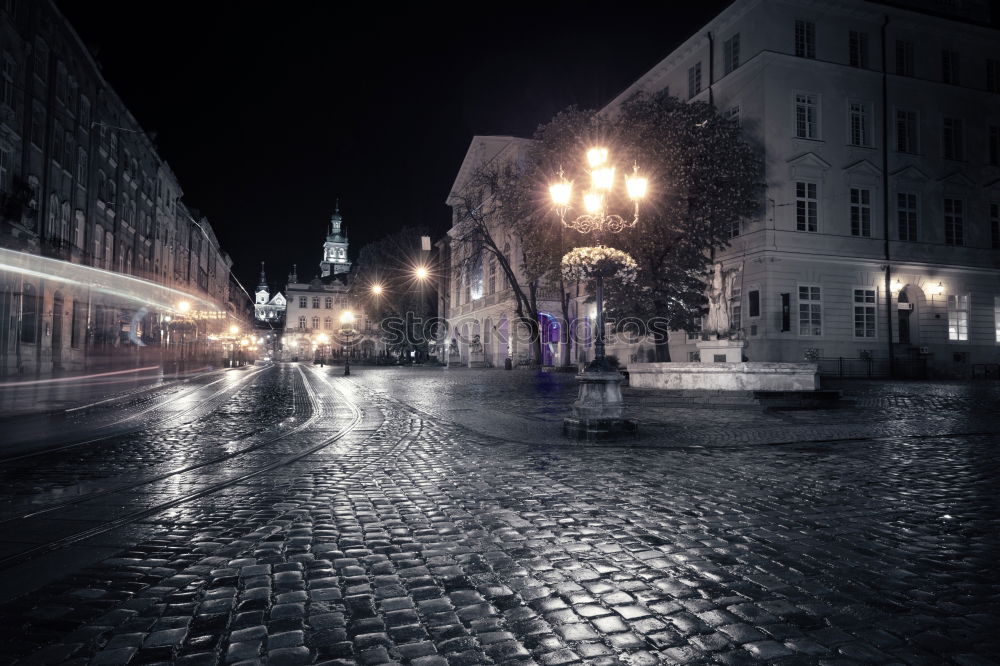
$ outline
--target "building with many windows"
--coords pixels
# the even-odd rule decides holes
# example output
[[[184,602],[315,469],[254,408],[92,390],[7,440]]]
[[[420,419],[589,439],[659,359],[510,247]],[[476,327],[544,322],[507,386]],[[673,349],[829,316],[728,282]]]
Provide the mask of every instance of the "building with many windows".
[[[244,319],[243,300],[232,295],[231,263],[206,219],[182,203],[183,193],[176,178],[147,135],[109,84],[73,29],[50,1],[4,3],[0,7],[0,248],[6,263],[28,264],[27,256],[54,260],[45,269],[0,271],[0,375],[126,366],[162,359],[168,342],[185,358],[214,356],[209,336],[232,318]],[[188,304],[180,313],[175,307],[181,300]],[[136,294],[157,295],[146,300]]]
[[[753,361],[820,359],[824,372],[845,367],[840,359],[854,359],[854,372],[886,373],[892,364],[897,373],[932,371],[934,376],[970,376],[978,364],[1000,364],[1000,32],[989,27],[989,8],[986,2],[947,3],[928,0],[886,4],[861,0],[737,0],[605,107],[608,114],[635,93],[665,91],[686,100],[704,100],[741,127],[763,157],[765,190],[759,214],[733,228],[731,245],[716,254],[726,270],[739,269],[731,304],[735,327],[747,341],[746,356]],[[449,292],[443,307],[450,319],[471,317],[487,336],[491,321],[503,317],[503,294],[482,286],[493,268],[468,265],[452,246]],[[461,168],[451,199],[473,163],[524,148],[522,139],[477,136]],[[673,360],[696,359],[701,322],[692,322],[690,329],[670,336]],[[647,358],[648,349],[624,347],[608,351],[633,362]],[[571,293],[577,312],[585,313],[587,300]],[[454,220],[450,237],[459,232],[460,220]],[[583,359],[588,341],[580,336]]]
[[[733,230],[732,244],[718,255],[726,267],[742,269],[733,305],[751,360],[792,361],[810,358],[896,359],[897,370],[929,365],[937,375],[969,376],[972,364],[1000,362],[1000,35],[990,28],[987,3],[961,3],[962,15],[951,2],[882,3],[859,1],[788,2],[776,0],[738,0],[611,102],[608,112],[637,91],[677,91],[688,99],[708,101],[740,126],[764,156],[766,193],[761,215]]]
[[[283,357],[301,359],[338,357],[350,350],[353,356],[371,356],[376,350],[377,326],[370,321],[359,300],[351,297],[350,264],[347,258],[348,240],[342,229],[343,220],[338,208],[332,216],[324,245],[318,274],[310,281],[300,281],[295,266],[289,276],[284,294],[285,306],[284,333],[282,337]],[[353,323],[346,326],[351,332],[349,336],[344,335],[345,324],[342,319],[346,312],[353,316]]]

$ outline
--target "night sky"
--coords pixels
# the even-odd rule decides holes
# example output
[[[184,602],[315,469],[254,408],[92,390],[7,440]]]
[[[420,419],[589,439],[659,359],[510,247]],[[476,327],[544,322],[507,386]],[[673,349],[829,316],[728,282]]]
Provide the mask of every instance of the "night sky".
[[[311,278],[318,269],[327,222],[339,197],[353,259],[362,245],[404,225],[426,225],[438,238],[451,221],[444,202],[473,134],[526,135],[570,103],[589,109],[604,105],[729,3],[711,0],[689,7],[663,1],[658,9],[629,5],[571,3],[519,8],[495,2],[446,11],[419,2],[404,10],[377,3],[291,2],[282,3],[101,1],[57,0],[58,5],[102,65],[103,73],[145,129],[156,134],[159,151],[180,179],[186,204],[207,214],[242,283],[252,292],[261,259],[267,262],[269,282],[280,288],[292,263],[298,263],[300,280]]]

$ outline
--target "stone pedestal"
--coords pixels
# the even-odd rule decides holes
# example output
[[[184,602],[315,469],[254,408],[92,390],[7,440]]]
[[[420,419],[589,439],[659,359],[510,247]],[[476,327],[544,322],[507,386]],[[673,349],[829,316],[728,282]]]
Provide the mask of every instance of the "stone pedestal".
[[[715,339],[698,341],[696,344],[699,350],[700,358],[701,363],[739,363],[743,362],[743,350],[746,344],[745,340]]]
[[[590,441],[634,437],[637,433],[637,421],[624,418],[624,407],[620,387],[622,376],[618,371],[601,372],[589,371],[577,375],[579,386],[578,398],[572,405],[573,416],[564,419],[563,434],[574,439]]]
[[[478,351],[470,350],[468,367],[473,368],[481,368],[485,367],[485,352],[481,350]]]
[[[456,352],[451,352],[448,357],[448,367],[462,367],[465,365],[462,361],[460,353]]]

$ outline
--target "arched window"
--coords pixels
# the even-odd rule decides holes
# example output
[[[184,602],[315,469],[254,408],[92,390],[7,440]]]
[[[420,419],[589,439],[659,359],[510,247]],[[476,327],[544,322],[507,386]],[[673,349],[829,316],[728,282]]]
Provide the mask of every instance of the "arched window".
[[[108,185],[107,189],[108,197],[107,202],[113,206],[117,199],[117,186],[114,180],[108,180]]]
[[[104,238],[104,231],[102,225],[98,224],[95,227],[95,231],[93,239],[94,244],[93,251],[94,255],[93,257],[95,265],[99,265],[103,255],[102,250]]]
[[[58,225],[59,203],[58,198],[54,193],[50,196],[48,210],[46,236],[51,239],[58,234]]]
[[[60,207],[60,238],[65,241],[70,241],[70,205],[68,201],[62,203]]]
[[[97,195],[98,200],[103,202],[107,201],[107,179],[103,170],[98,170]]]
[[[27,343],[33,343],[37,342],[39,307],[38,309],[38,298],[34,286],[30,284],[25,284],[23,288],[22,301],[22,306],[21,341]]]

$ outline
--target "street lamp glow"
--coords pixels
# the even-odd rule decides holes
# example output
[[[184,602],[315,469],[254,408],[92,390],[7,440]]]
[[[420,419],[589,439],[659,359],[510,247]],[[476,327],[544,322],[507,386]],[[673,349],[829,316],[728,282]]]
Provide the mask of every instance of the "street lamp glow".
[[[344,311],[340,316],[340,323],[346,327],[349,327],[354,322],[355,318],[354,314],[349,311]]]
[[[317,336],[317,342],[321,344],[326,344],[329,340],[328,336],[326,334],[322,333]]]
[[[428,269],[424,266],[418,266],[415,270],[415,275],[418,280],[425,280],[428,276]]]
[[[605,167],[596,169],[591,172],[592,180],[592,186],[594,189],[610,191],[614,187],[615,171],[615,167]]]
[[[597,192],[587,192],[584,196],[584,206],[586,211],[591,214],[597,214],[603,207],[604,196]]]
[[[638,167],[636,163],[632,176],[626,178],[626,187],[630,200],[637,201],[645,197],[647,191],[648,183],[647,179],[638,175]]]
[[[569,205],[572,194],[572,182],[564,180],[550,186],[550,191],[553,202],[556,206],[565,207]]]
[[[177,306],[178,310],[183,313],[189,312],[191,308],[191,304],[187,301],[180,301]]]
[[[588,163],[592,169],[600,166],[606,163],[608,159],[608,149],[601,147],[595,147],[588,150],[587,155]]]
[[[233,335],[235,335],[239,333],[239,327],[235,325],[231,325],[229,329],[229,332]]]
[[[377,295],[381,295],[383,291],[383,288],[381,284],[374,284],[371,288],[371,293],[377,296]]]

